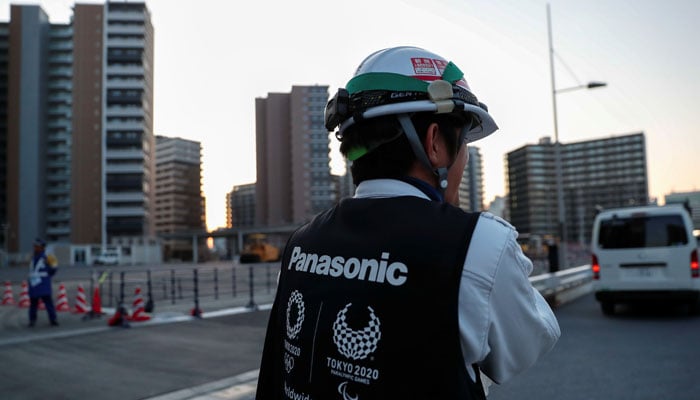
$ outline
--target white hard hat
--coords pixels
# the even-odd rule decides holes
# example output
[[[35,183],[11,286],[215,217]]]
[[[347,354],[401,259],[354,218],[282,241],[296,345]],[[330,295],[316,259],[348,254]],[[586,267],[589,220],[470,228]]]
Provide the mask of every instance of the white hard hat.
[[[353,78],[327,103],[325,119],[327,130],[339,129],[337,136],[342,137],[344,130],[359,120],[394,114],[407,114],[418,112],[451,113],[468,117],[475,122],[468,126],[463,135],[470,142],[484,138],[498,129],[485,104],[481,103],[472,92],[461,71],[451,62],[438,55],[418,47],[400,46],[377,51],[366,58],[357,69]]]

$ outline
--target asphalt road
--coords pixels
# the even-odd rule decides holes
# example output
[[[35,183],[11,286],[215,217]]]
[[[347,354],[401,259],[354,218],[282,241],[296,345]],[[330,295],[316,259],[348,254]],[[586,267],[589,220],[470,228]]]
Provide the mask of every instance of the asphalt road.
[[[132,323],[129,329],[106,327],[107,315],[99,319],[82,320],[80,315],[60,314],[61,327],[49,327],[44,312],[40,312],[38,325],[32,329],[26,328],[26,309],[0,306],[0,399],[92,399],[119,400],[144,399],[222,380],[258,369],[268,311],[246,312],[234,315],[215,316],[217,305],[205,305],[204,319],[188,318],[185,311],[163,310],[162,306],[153,321],[146,323]],[[621,308],[614,317],[604,317],[592,294],[587,294],[555,309],[563,334],[553,351],[531,369],[503,385],[492,387],[489,399],[498,400],[515,398],[564,400],[617,399],[655,399],[694,400],[700,398],[700,381],[697,377],[700,357],[698,338],[700,331],[700,317],[687,315],[684,308],[658,307]]]
[[[7,400],[80,399],[122,400],[141,399],[208,383],[258,369],[268,311],[257,311],[233,315],[143,326],[133,322],[130,328],[106,327],[107,318],[81,322],[72,321],[76,316],[60,316],[61,326],[56,328],[40,323],[33,329],[23,327],[33,338],[28,341],[14,341],[10,337],[0,342],[0,351],[3,371],[0,375],[0,398]],[[22,337],[23,333],[17,330],[15,337]]]
[[[622,309],[613,317],[604,317],[592,293],[555,310],[562,330],[562,337],[551,352],[537,365],[504,385],[491,389],[489,400],[520,399],[594,400],[602,399],[631,400],[657,400],[661,399],[688,400],[700,400],[700,379],[698,375],[700,364],[700,316],[688,316],[684,307],[655,306],[651,305]]]

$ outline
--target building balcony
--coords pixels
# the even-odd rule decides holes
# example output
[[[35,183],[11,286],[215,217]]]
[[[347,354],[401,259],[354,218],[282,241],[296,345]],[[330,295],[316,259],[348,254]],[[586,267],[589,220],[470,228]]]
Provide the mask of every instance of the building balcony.
[[[107,48],[114,47],[142,48],[145,47],[145,43],[144,39],[130,38],[107,38]],[[140,28],[133,26],[125,26],[126,29],[119,29],[119,33],[138,34],[143,34],[143,27],[140,27],[141,31],[132,32],[130,28]],[[110,33],[116,33],[118,32],[114,32],[110,31]]]
[[[105,124],[105,128],[108,130],[136,131],[142,131],[145,129],[145,125],[143,121],[127,121],[129,122],[122,121],[116,122],[118,121],[110,121]]]
[[[139,148],[135,149],[130,149],[126,150],[122,149],[117,150],[113,149],[107,148],[106,155],[106,160],[133,160],[134,162],[138,162],[144,160],[145,156],[143,149]]]
[[[146,196],[143,192],[107,192],[104,197],[106,202],[142,202],[145,200]]]
[[[108,29],[110,32],[118,29],[120,27],[118,25],[114,25],[120,21],[139,21],[144,22],[146,19],[146,13],[142,10],[138,10],[134,9],[133,11],[124,11],[108,10],[107,17],[109,25]],[[134,26],[132,25],[124,25],[127,26]]]
[[[46,232],[48,236],[63,236],[70,235],[71,231],[70,226],[66,225],[64,226],[50,226],[46,228]]]
[[[50,186],[46,188],[46,194],[51,195],[61,195],[70,192],[70,187],[67,185],[61,185],[59,186]]]
[[[66,198],[62,198],[64,199],[56,200],[49,200],[47,203],[47,209],[58,209],[69,208],[71,205],[71,201]]]
[[[143,66],[137,65],[118,65],[108,65],[105,72],[107,75],[112,74],[129,75],[133,75],[144,76],[144,70]]]
[[[66,221],[70,221],[71,216],[70,212],[63,212],[59,213],[54,213],[48,214],[46,218],[48,223],[52,223]]]
[[[107,124],[126,123],[133,123],[137,121],[122,121],[119,119],[136,118],[142,118],[146,115],[142,106],[142,102],[139,100],[137,104],[131,105],[117,105],[109,104],[106,108],[106,115],[108,118]],[[108,121],[111,117],[112,121]]]
[[[73,63],[73,58],[71,55],[63,54],[61,55],[57,55],[49,57],[49,64],[53,65],[54,64],[58,64],[62,65],[65,64],[69,64],[69,65]],[[50,70],[51,74],[55,73],[54,70]]]
[[[113,103],[133,103],[139,105],[141,104],[143,96],[143,92],[140,88],[129,90],[122,90],[122,88],[118,88],[107,91],[107,100],[108,104]]]
[[[62,159],[64,160],[48,160],[47,163],[47,167],[50,168],[67,168],[71,165],[69,160]]]
[[[51,146],[47,148],[47,154],[50,155],[59,155],[68,154],[70,151],[70,147],[66,146]]]
[[[73,46],[72,42],[68,41],[57,41],[55,42],[51,42],[49,49],[50,51],[59,50],[73,50]]]
[[[140,64],[143,59],[141,54],[110,54],[107,58],[108,64],[117,64],[121,63],[126,64]]]
[[[143,163],[135,163],[133,164],[119,164],[113,165],[107,164],[105,170],[106,173],[143,173]]]
[[[112,89],[143,89],[145,84],[142,78],[138,79],[111,79],[107,80],[106,85],[105,84],[107,90]]]
[[[108,207],[105,212],[107,217],[143,217],[146,213],[144,207]]]

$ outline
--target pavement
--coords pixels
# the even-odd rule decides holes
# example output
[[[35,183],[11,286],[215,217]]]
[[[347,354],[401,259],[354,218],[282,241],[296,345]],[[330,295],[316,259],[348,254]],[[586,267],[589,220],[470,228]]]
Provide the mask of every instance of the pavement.
[[[64,338],[110,331],[116,328],[107,326],[107,321],[114,315],[115,309],[111,307],[102,307],[99,313],[58,312],[59,328],[51,327],[45,311],[39,310],[37,323],[34,328],[27,328],[27,308],[2,305],[0,309],[0,347],[16,345],[45,339]],[[171,305],[169,301],[159,301],[150,314],[151,320],[140,322],[128,322],[129,328],[136,328],[192,321],[198,318],[205,319],[270,310],[275,291],[271,293],[256,294],[255,303],[251,304],[252,300],[245,296],[223,299],[204,299],[198,304],[202,313],[198,316],[192,316],[193,305],[186,302]],[[257,385],[258,369],[247,370],[241,373],[229,377],[151,397],[141,398],[143,400],[254,400]],[[568,302],[590,291],[589,284],[571,291],[569,298],[561,298],[562,302]]]
[[[33,328],[27,327],[28,317],[28,308],[3,305],[0,308],[0,347],[16,345],[40,340],[64,338],[110,331],[116,328],[108,326],[107,322],[115,313],[115,307],[101,307],[100,313],[57,312],[59,327],[50,326],[46,311],[39,309],[36,324]],[[191,321],[198,318],[207,319],[270,309],[274,294],[269,294],[264,296],[257,296],[257,304],[251,305],[248,298],[239,298],[222,301],[206,300],[200,303],[201,313],[199,317],[192,315],[193,308],[181,303],[174,305],[163,303],[156,305],[150,315],[150,320],[138,322],[126,322],[125,327],[136,329],[149,326]],[[144,399],[149,400],[250,400],[255,398],[258,370],[256,369],[220,380]]]
[[[235,376],[206,384],[150,398],[143,400],[254,400],[259,370],[253,370],[248,372]]]

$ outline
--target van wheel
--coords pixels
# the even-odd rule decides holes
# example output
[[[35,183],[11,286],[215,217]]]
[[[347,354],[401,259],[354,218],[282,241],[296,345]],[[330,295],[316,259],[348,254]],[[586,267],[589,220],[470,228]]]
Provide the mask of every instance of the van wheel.
[[[601,302],[601,307],[603,314],[608,315],[613,315],[615,310],[615,303],[614,303],[610,301],[603,301],[605,302]]]

